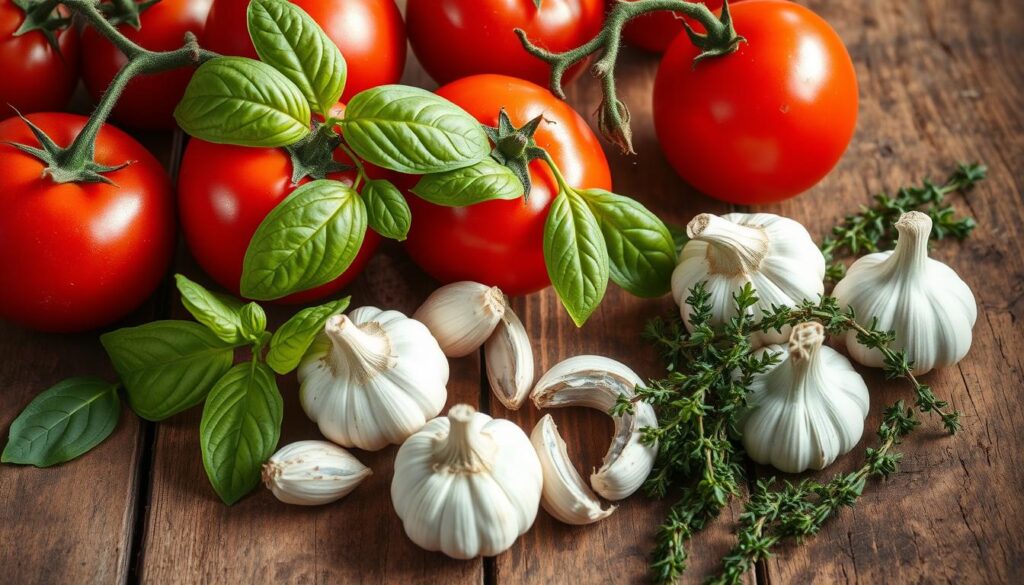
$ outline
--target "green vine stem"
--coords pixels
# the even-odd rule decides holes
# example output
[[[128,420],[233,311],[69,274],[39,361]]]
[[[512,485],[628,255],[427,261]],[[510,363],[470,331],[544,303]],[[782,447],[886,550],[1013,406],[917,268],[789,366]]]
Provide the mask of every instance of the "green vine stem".
[[[629,124],[630,116],[628,108],[617,96],[615,76],[615,68],[621,46],[622,29],[630,20],[647,13],[658,11],[671,11],[683,14],[699,22],[707,33],[697,33],[684,20],[683,24],[688,37],[702,51],[694,60],[695,65],[703,59],[732,53],[744,39],[734,30],[727,0],[723,5],[720,19],[703,4],[676,0],[645,0],[629,1],[619,0],[611,9],[600,32],[583,45],[563,52],[551,52],[531,42],[524,30],[516,28],[515,32],[528,53],[546,62],[550,67],[550,90],[561,98],[566,98],[561,83],[567,70],[593,55],[598,56],[591,69],[593,75],[602,80],[603,98],[597,112],[599,131],[610,141],[616,144],[626,153],[633,154],[632,136]]]

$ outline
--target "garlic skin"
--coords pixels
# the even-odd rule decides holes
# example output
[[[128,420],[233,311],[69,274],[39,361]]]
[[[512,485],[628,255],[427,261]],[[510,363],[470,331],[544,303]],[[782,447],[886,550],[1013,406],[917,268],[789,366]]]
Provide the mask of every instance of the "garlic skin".
[[[861,438],[869,406],[869,396],[866,384],[847,358],[824,344],[825,336],[821,323],[809,322],[794,326],[787,346],[774,345],[755,351],[754,357],[759,358],[766,352],[781,352],[781,361],[764,373],[755,375],[750,386],[748,405],[739,425],[745,450],[755,462],[772,465],[783,472],[798,473],[810,469],[822,469],[853,448]]]
[[[397,311],[387,311],[367,306],[354,310],[348,315],[335,315],[326,322],[324,333],[305,355],[298,369],[301,403],[307,415],[328,439],[345,447],[355,447],[371,451],[402,442],[440,412],[447,398],[448,362],[434,338],[423,324]]]
[[[891,347],[895,350],[905,350],[908,359],[913,361],[913,374],[921,375],[935,368],[954,365],[968,353],[972,342],[972,330],[977,318],[977,306],[973,293],[955,271],[945,264],[928,257],[928,244],[933,220],[922,212],[912,211],[903,214],[895,225],[899,233],[895,250],[866,255],[855,262],[832,292],[844,309],[853,308],[858,319],[866,323],[877,317],[876,328],[885,331],[895,331],[896,337]],[[851,331],[845,337],[847,350],[855,361],[871,367],[884,367],[883,355],[876,349],[869,349],[857,341],[855,332]]]
[[[510,421],[492,418],[464,404],[452,406],[447,416],[433,419],[404,443],[397,453],[391,491],[393,504],[409,538],[420,547],[459,559],[496,555],[510,548],[517,538],[533,525],[538,510],[542,487],[542,469],[530,440],[520,428]]]
[[[569,459],[565,443],[559,434],[551,415],[544,415],[533,429],[530,438],[540,460],[543,473],[543,487],[541,503],[544,509],[555,518],[565,523],[573,525],[582,525],[594,523],[610,516],[616,510],[615,505],[604,509],[600,501],[590,488],[585,484]]]
[[[582,355],[564,360],[547,371],[536,384],[531,396],[536,408],[583,406],[609,413],[620,395],[631,397],[635,395],[635,387],[643,383],[637,374],[620,362],[602,356]],[[612,417],[615,427],[613,439],[600,468],[590,476],[591,488],[605,499],[616,501],[628,497],[641,487],[653,467],[658,450],[657,445],[646,445],[641,442],[641,428],[658,426],[658,422],[652,406],[644,402],[634,404],[634,413]]]
[[[526,330],[518,316],[508,306],[494,331],[484,345],[484,351],[488,381],[493,393],[505,407],[511,410],[518,410],[526,399],[532,387],[535,373],[532,346]]]
[[[460,281],[443,286],[432,293],[414,314],[413,318],[423,323],[434,336],[446,356],[453,358],[463,357],[477,350],[491,335],[506,310],[505,297],[498,287],[490,287],[473,281]]]
[[[290,504],[311,506],[331,503],[347,495],[372,474],[371,470],[342,448],[325,441],[308,440],[292,443],[278,450],[263,466],[262,475],[263,482],[279,501]]]
[[[795,221],[778,215],[763,213],[730,213],[720,217],[705,213],[696,216],[686,227],[690,241],[684,246],[672,278],[672,293],[688,329],[692,330],[691,320],[692,308],[686,302],[692,288],[706,280],[712,311],[711,325],[722,325],[737,314],[733,297],[748,282],[754,287],[759,301],[750,310],[756,320],[774,306],[795,306],[804,300],[816,301],[824,292],[825,260],[820,250],[804,227]],[[755,346],[784,342],[790,335],[787,327],[780,331],[755,332],[750,339]]]

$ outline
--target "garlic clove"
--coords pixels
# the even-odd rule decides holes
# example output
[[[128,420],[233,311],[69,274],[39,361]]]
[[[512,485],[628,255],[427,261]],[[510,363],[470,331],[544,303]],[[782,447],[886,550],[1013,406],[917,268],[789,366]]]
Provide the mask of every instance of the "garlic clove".
[[[423,323],[435,337],[447,357],[454,358],[463,357],[478,349],[492,334],[506,310],[506,301],[500,289],[469,281],[460,281],[443,286],[432,293],[414,314],[413,318]]]
[[[309,440],[292,443],[282,448],[263,465],[262,478],[264,483],[277,499],[285,503],[300,505],[320,505],[330,503],[347,495],[372,474],[371,470],[342,448],[324,441]]]
[[[502,404],[510,410],[518,410],[527,397],[532,386],[534,378],[534,361],[532,347],[527,333],[521,321],[511,308],[507,307],[495,330],[485,343],[484,348],[487,376],[492,390]]]
[[[538,408],[578,406],[589,407],[609,413],[620,395],[630,397],[635,396],[635,387],[643,382],[636,373],[620,362],[600,356],[584,355],[567,359],[557,364],[540,378],[530,396]],[[644,402],[636,402],[634,412],[612,417],[615,425],[614,437],[601,467],[590,476],[591,486],[601,496],[612,501],[624,499],[639,489],[650,473],[657,454],[657,445],[644,444],[641,440],[641,428],[658,426],[654,408]]]
[[[582,525],[594,523],[610,516],[616,510],[615,505],[603,510],[601,503],[593,492],[584,482],[569,459],[564,441],[560,436],[551,415],[544,415],[531,432],[531,440],[540,460],[544,478],[541,503],[544,509],[555,518],[567,524]]]

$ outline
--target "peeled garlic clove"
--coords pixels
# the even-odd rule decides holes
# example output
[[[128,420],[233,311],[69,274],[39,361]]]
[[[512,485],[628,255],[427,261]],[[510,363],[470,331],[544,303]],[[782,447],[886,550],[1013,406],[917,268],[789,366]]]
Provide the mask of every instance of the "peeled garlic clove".
[[[605,357],[586,355],[567,359],[557,364],[541,377],[530,396],[538,408],[576,406],[585,406],[609,413],[620,396],[634,397],[636,386],[643,383],[639,376],[624,364]],[[621,500],[632,494],[641,487],[653,467],[657,452],[657,445],[648,445],[641,442],[641,429],[645,427],[657,427],[657,419],[653,407],[643,401],[634,404],[634,412],[612,417],[615,425],[613,440],[600,468],[591,475],[591,485],[598,494],[609,500]]]
[[[567,524],[582,525],[593,523],[608,517],[616,510],[615,506],[603,509],[600,501],[579,475],[568,457],[565,443],[559,435],[556,425],[550,415],[545,415],[535,426],[530,438],[540,460],[543,473],[543,486],[541,502],[544,509],[555,518]]]
[[[460,281],[443,286],[432,293],[414,314],[413,318],[423,323],[436,338],[446,356],[453,358],[466,356],[479,348],[491,335],[506,310],[506,302],[500,289],[469,281]]]
[[[521,321],[509,306],[484,346],[487,375],[490,386],[501,403],[510,410],[518,410],[529,394],[534,379],[534,362],[532,348],[528,335]]]
[[[299,505],[321,505],[335,501],[347,495],[372,474],[371,470],[342,448],[324,441],[307,440],[293,443],[283,447],[264,464],[262,474],[263,482],[279,501]]]

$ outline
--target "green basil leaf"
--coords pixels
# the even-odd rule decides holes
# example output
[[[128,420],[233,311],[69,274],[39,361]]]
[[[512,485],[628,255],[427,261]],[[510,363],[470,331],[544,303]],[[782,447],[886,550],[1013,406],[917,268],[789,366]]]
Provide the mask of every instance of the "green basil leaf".
[[[244,296],[258,300],[271,300],[328,283],[343,273],[354,259],[362,244],[367,224],[367,213],[363,201],[351,187],[337,181],[316,180],[299,187],[272,210],[256,230],[244,257],[241,291]]]
[[[586,201],[597,219],[603,233],[610,261],[610,274],[613,281],[632,294],[642,297],[656,297],[667,293],[670,288],[671,276],[676,264],[676,254],[672,235],[660,219],[638,202],[633,199],[598,189],[587,189],[578,192]]]
[[[470,166],[446,172],[423,175],[411,191],[426,201],[439,205],[459,207],[495,199],[512,200],[523,196],[524,187],[514,173],[506,167],[488,157]]]
[[[366,184],[361,193],[367,208],[369,226],[382,236],[399,241],[405,240],[411,225],[411,211],[407,202],[400,191],[390,182],[386,180],[370,180]]]
[[[241,331],[240,313],[243,303],[231,296],[212,292],[181,274],[176,274],[175,279],[181,298],[182,304],[196,320],[207,327],[218,337],[228,343],[240,343],[244,341]]]
[[[237,57],[219,57],[206,62],[195,71],[182,99],[175,110],[174,115],[178,123],[186,133],[210,142],[259,147],[274,147],[291,145],[310,133],[311,112],[309,104],[301,91],[289,79],[269,65],[258,61]]]
[[[39,467],[47,467],[74,459],[87,452],[107,438],[115,428],[120,417],[121,407],[116,385],[95,378],[72,378],[60,382],[37,396],[12,423],[8,442],[0,458],[3,463],[29,464]]]
[[[553,201],[546,220],[544,235],[544,256],[551,281],[563,304],[578,327],[583,325],[600,303],[606,290],[609,276],[609,257],[599,224],[587,204],[578,194],[561,192]]]
[[[232,505],[258,485],[262,463],[273,454],[279,440],[283,413],[283,400],[277,387],[274,373],[264,364],[252,361],[235,365],[218,381],[211,391],[205,405],[200,425],[200,443],[204,467],[214,489],[226,504]]]
[[[441,172],[468,166],[481,160],[489,154],[491,148],[487,136],[478,121],[456,105],[437,95],[422,89],[399,85],[385,85],[366,90],[355,95],[348,103],[343,124],[345,140],[360,157],[378,166],[405,173],[420,174]]]
[[[345,86],[347,71],[346,63],[338,48],[311,17],[299,7],[289,2],[280,0],[251,0],[248,9],[248,29],[257,53],[262,61],[274,67],[297,86],[316,112],[327,118],[330,110],[339,99]]]
[[[345,310],[349,306],[350,296],[318,306],[304,309],[298,312],[276,331],[270,341],[270,348],[266,358],[267,364],[278,374],[284,375],[294,370],[299,364],[302,358],[315,339],[323,330],[328,318]]]
[[[260,340],[266,330],[267,320],[265,312],[259,304],[251,302],[244,305],[240,313],[241,329],[243,336],[248,340],[252,342],[256,342]]]
[[[158,321],[135,327],[124,328],[102,335],[100,339],[125,387],[130,406],[140,416],[148,420],[157,421],[170,417],[201,402],[218,379],[230,368],[233,361],[233,345],[225,342],[199,323],[184,321]]]

